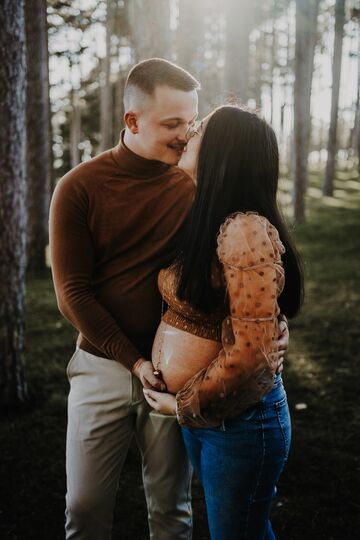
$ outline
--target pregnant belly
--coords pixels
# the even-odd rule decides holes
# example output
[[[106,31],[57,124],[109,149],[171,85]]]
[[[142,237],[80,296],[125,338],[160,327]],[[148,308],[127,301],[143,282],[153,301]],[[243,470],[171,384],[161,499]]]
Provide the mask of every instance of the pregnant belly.
[[[152,361],[155,368],[161,371],[163,379],[167,386],[167,390],[171,393],[177,393],[188,380],[199,371],[210,364],[212,360],[216,357],[222,346],[220,342],[207,339],[187,332],[169,325],[162,321],[158,328],[153,345],[152,352]]]

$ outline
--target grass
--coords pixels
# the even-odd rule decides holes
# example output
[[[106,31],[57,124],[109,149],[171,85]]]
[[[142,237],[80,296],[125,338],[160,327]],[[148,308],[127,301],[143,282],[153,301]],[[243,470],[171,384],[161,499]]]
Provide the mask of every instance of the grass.
[[[289,460],[279,485],[279,492],[273,508],[273,524],[280,540],[320,539],[333,540],[351,540],[357,537],[360,525],[359,474],[359,448],[360,408],[358,386],[360,375],[359,353],[360,315],[359,306],[360,196],[359,183],[355,175],[347,171],[339,171],[334,198],[323,199],[319,196],[318,177],[314,174],[310,179],[307,223],[296,228],[294,232],[305,262],[307,298],[302,314],[290,325],[291,343],[284,374],[293,423],[293,440]],[[29,278],[27,297],[27,375],[31,397],[27,412],[3,415],[0,436],[0,537],[10,540],[55,540],[63,538],[65,478],[64,473],[67,384],[65,372],[67,361],[71,356],[76,334],[57,312],[50,274]],[[147,536],[146,513],[138,453],[134,444],[130,450],[121,480],[115,516],[114,538],[145,540]],[[195,540],[208,539],[201,488],[194,480]]]
[[[291,345],[288,364],[284,375],[293,421],[293,438],[291,455],[280,485],[278,507],[275,502],[274,523],[280,538],[288,539],[313,538],[346,540],[355,538],[360,524],[360,502],[357,487],[360,470],[358,444],[360,417],[359,396],[357,381],[360,375],[359,340],[360,335],[359,286],[360,271],[358,255],[360,247],[359,183],[341,179],[336,184],[349,182],[351,187],[342,186],[346,196],[334,203],[330,198],[324,202],[318,198],[309,200],[308,223],[298,228],[296,237],[305,262],[307,299],[301,314],[291,325]],[[306,404],[306,408],[298,409],[297,404]],[[316,178],[312,178],[312,184],[316,183]]]

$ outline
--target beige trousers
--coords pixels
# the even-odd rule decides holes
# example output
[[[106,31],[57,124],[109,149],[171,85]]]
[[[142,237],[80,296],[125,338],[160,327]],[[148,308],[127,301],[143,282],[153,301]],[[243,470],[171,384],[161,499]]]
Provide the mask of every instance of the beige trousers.
[[[144,488],[147,502],[150,540],[189,540],[192,536],[192,517],[190,493],[192,472],[176,418],[162,415],[151,411],[144,399],[141,382],[120,364],[114,361],[97,357],[78,348],[69,363],[67,372],[70,384],[66,457],[67,486],[66,503],[66,539],[97,540],[109,540],[111,536],[114,506],[120,474],[133,434],[141,451]],[[144,538],[148,537],[144,530]]]

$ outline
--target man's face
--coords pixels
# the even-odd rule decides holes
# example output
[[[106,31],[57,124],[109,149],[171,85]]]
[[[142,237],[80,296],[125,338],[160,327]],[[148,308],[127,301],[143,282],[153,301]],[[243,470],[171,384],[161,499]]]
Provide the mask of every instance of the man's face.
[[[141,151],[142,156],[152,160],[157,160],[170,165],[176,165],[180,159],[187,143],[187,135],[198,114],[198,98],[196,90],[188,92],[186,92],[165,86],[160,86],[155,89],[153,96],[150,97],[143,110],[136,114],[138,130],[136,136],[136,142],[137,146]]]

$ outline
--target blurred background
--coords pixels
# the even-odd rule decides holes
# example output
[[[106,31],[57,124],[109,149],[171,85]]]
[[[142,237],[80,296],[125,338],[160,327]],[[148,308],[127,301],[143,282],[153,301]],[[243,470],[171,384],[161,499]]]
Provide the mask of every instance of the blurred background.
[[[0,7],[0,251],[0,534],[3,539],[63,539],[65,477],[64,470],[67,385],[65,369],[75,343],[76,333],[57,311],[47,255],[49,202],[57,181],[72,167],[117,144],[123,124],[122,94],[127,73],[137,61],[156,56],[177,62],[201,81],[199,117],[222,103],[236,101],[260,112],[276,130],[281,154],[280,202],[303,257],[306,274],[306,302],[301,315],[290,324],[291,344],[283,373],[293,419],[293,446],[273,509],[274,527],[280,540],[321,539],[352,540],[357,537],[360,525],[359,472],[360,403],[358,399],[360,314],[359,310],[360,192],[359,170],[360,136],[360,4],[359,0],[73,0],[2,0]],[[132,445],[121,482],[115,517],[114,539],[147,539],[146,511],[137,449]],[[195,478],[193,487],[195,515],[194,540],[209,538],[201,488]]]

